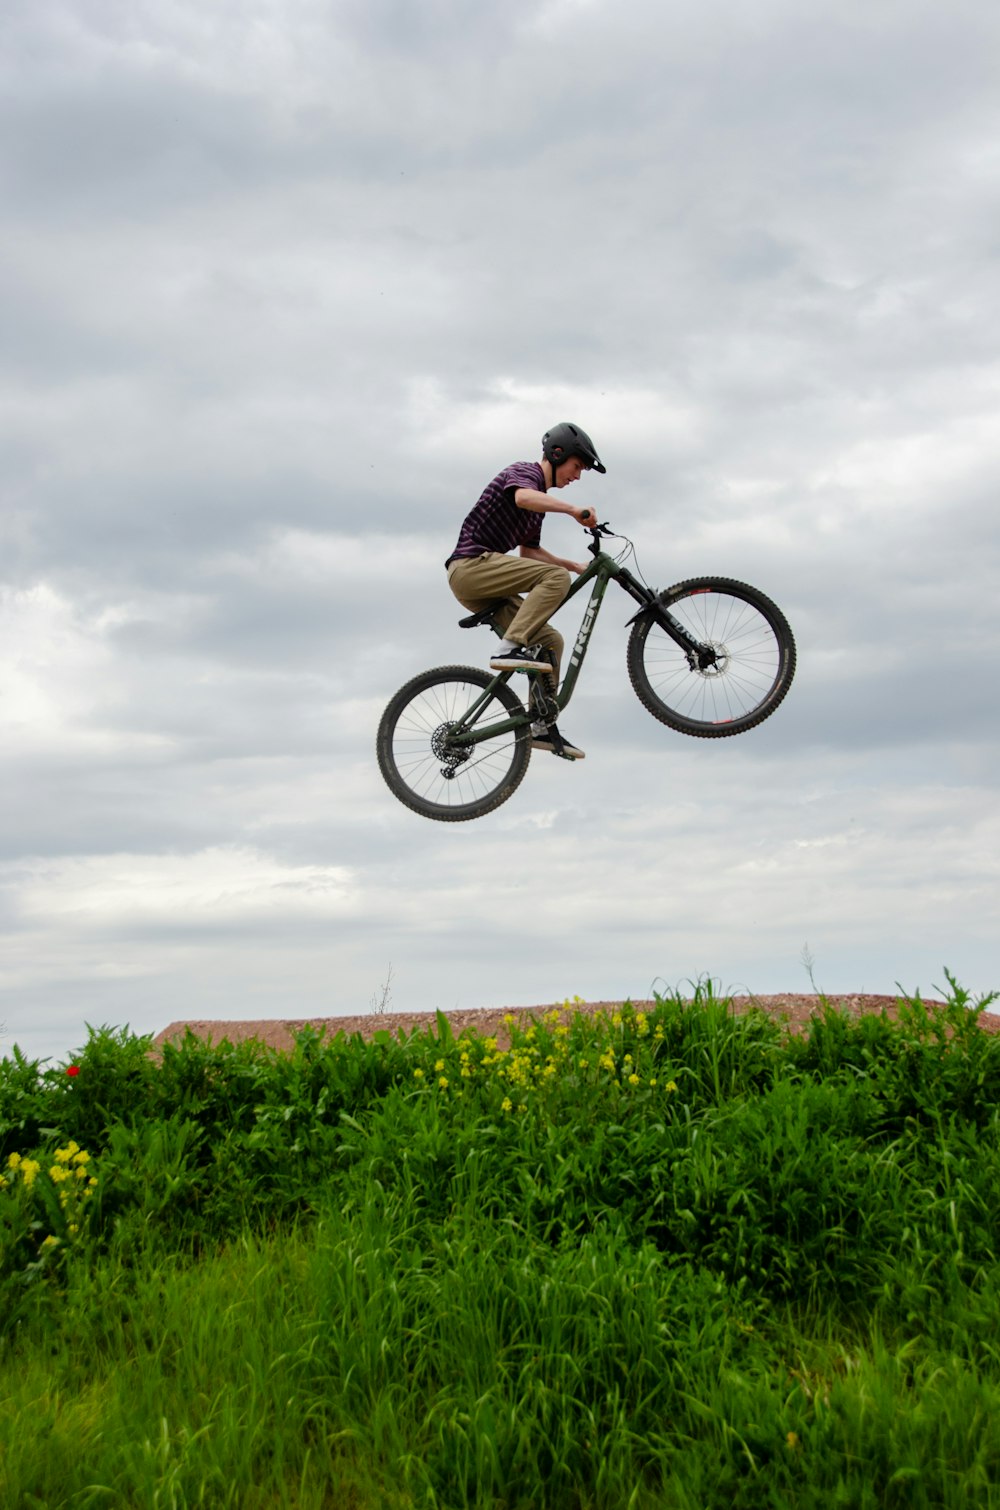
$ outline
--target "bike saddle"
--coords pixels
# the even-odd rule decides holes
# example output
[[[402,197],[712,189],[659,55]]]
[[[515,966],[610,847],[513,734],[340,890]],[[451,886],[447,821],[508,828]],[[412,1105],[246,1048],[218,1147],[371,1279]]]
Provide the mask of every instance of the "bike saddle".
[[[492,624],[493,617],[497,610],[506,600],[497,600],[492,604],[484,609],[459,620],[460,627],[468,628]]]

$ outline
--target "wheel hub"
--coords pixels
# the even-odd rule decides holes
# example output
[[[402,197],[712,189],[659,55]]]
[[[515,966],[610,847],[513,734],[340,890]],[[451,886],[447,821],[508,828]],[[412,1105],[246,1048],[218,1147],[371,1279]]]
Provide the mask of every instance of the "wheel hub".
[[[707,678],[722,676],[728,672],[731,662],[731,656],[725,644],[721,642],[709,641],[704,643],[697,653],[690,658],[692,669]]]
[[[454,724],[444,723],[434,730],[431,736],[431,749],[436,759],[442,761],[442,774],[446,780],[454,779],[457,769],[470,758],[471,748],[467,746],[456,746],[452,744],[452,738],[455,728]]]

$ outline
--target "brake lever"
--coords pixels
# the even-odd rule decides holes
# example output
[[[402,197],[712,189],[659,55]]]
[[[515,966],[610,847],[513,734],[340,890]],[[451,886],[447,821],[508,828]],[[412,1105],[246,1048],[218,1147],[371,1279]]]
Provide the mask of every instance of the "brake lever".
[[[595,556],[599,555],[601,551],[601,537],[612,533],[607,524],[598,523],[588,528],[593,540],[588,548],[589,552]]]

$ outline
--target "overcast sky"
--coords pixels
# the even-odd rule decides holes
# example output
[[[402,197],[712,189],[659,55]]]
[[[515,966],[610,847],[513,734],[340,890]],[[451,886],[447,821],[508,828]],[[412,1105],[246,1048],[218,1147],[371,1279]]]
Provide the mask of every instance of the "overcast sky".
[[[724,991],[810,991],[803,951],[825,991],[935,993],[949,967],[974,992],[1000,987],[998,403],[1000,399],[1000,11],[993,0],[860,0],[613,0],[8,0],[0,27],[0,489],[0,1048],[63,1059],[100,1023],[154,1032],[176,1019],[340,1015],[367,1011],[391,976],[390,1011],[635,997],[709,974]],[[611,590],[564,730],[588,755],[573,766],[538,753],[513,800],[478,823],[435,825],[400,806],[382,783],[373,753],[377,718],[396,687],[430,665],[487,662],[492,636],[460,630],[443,568],[465,513],[501,466],[539,456],[542,431],[566,417],[588,429],[609,469],[570,492],[634,540],[643,574],[657,587],[707,571],[755,582],[785,608],[800,647],[796,684],[771,721],[737,740],[694,741],[656,724],[632,695],[624,667],[629,601]],[[577,556],[585,539],[569,518],[547,519],[542,543]],[[556,622],[568,636],[579,619],[578,599]]]

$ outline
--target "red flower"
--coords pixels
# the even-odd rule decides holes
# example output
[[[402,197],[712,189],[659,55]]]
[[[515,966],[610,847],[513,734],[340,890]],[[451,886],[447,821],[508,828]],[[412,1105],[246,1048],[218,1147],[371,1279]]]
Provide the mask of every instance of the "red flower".
[[[80,1070],[79,1066],[74,1064],[67,1067],[65,1073],[69,1076],[74,1077],[79,1074]]]

